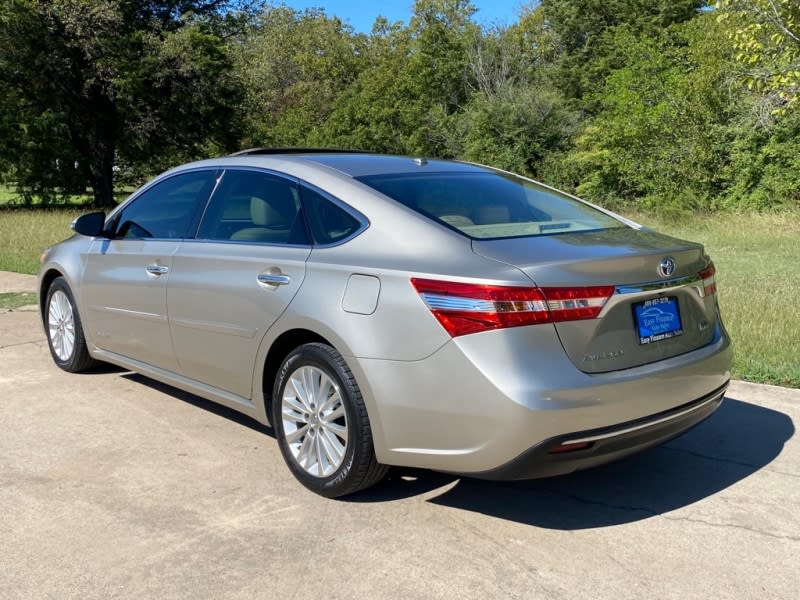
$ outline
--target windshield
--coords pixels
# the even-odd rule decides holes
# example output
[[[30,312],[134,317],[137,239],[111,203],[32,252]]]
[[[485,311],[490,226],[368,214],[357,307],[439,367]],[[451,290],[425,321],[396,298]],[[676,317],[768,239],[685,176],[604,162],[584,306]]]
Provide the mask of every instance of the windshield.
[[[516,176],[493,172],[465,173],[434,172],[426,173],[372,175],[356,178],[360,181],[412,209],[472,238],[489,239],[543,235],[625,227],[623,223],[588,205],[556,191]]]

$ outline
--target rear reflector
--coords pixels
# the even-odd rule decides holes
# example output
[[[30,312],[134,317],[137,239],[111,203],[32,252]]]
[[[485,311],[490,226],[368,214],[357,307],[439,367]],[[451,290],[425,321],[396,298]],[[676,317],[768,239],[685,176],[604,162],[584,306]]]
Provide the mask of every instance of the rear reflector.
[[[411,282],[427,306],[449,334],[454,337],[488,330],[537,324],[596,318],[614,291],[614,286],[555,288],[501,286],[412,278]]]
[[[715,276],[715,267],[713,262],[710,262],[708,266],[699,273],[700,277],[702,278],[703,284],[704,296],[709,296],[715,294],[717,290]]]
[[[592,447],[594,443],[590,441],[585,442],[576,442],[560,444],[548,450],[548,454],[558,454],[582,450]]]

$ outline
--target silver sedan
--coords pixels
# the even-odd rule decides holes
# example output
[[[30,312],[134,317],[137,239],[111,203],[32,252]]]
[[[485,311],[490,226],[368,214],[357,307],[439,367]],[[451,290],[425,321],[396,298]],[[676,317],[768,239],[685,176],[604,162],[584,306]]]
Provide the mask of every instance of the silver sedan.
[[[39,278],[42,318],[55,364],[76,373],[104,360],[233,408],[273,428],[289,470],[307,488],[330,498],[353,493],[379,482],[391,464],[419,467],[491,479],[522,479],[566,473],[613,460],[673,438],[707,417],[720,405],[730,376],[731,348],[718,308],[714,266],[701,245],[666,236],[529,179],[475,164],[338,151],[258,149],[181,166],[151,181],[109,214],[90,213],[73,222],[74,236],[44,251]]]

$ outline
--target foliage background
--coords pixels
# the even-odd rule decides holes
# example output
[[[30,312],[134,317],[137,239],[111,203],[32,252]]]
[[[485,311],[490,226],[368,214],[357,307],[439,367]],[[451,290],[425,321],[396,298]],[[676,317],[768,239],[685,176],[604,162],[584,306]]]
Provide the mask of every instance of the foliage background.
[[[480,27],[473,20],[474,8],[468,0],[416,0],[409,23],[377,20],[370,34],[359,33],[321,9],[299,11],[255,0],[1,0],[0,13],[0,177],[28,203],[58,203],[91,189],[94,204],[113,205],[115,185],[132,186],[175,163],[253,146],[327,146],[473,160],[537,177],[607,206],[667,214],[695,211],[796,209],[800,195],[800,117],[797,96],[800,74],[800,2],[789,0],[545,0],[524,7],[515,23],[503,28]]]

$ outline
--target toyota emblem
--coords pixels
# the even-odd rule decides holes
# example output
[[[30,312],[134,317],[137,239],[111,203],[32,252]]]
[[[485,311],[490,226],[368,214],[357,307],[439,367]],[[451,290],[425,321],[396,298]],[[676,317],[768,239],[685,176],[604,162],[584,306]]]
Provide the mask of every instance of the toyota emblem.
[[[664,278],[669,277],[674,273],[675,269],[675,260],[671,257],[664,257],[660,262],[658,266],[658,272],[660,276]]]

